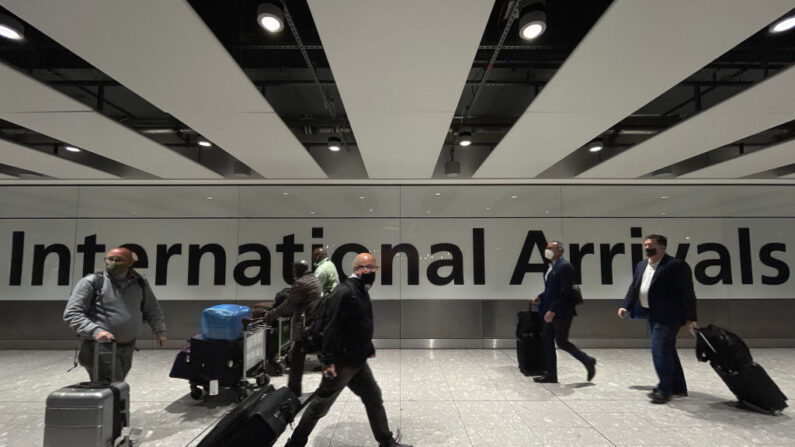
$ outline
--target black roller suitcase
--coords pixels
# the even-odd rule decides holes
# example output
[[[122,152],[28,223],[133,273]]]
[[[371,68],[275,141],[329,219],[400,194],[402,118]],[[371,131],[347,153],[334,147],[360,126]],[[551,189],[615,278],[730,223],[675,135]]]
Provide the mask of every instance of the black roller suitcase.
[[[198,445],[198,447],[243,447],[247,446],[268,447],[273,446],[280,436],[311,397],[302,405],[298,398],[286,386],[275,391],[272,386],[255,392],[239,404],[225,416],[219,422]]]
[[[737,335],[714,325],[710,325],[697,331],[698,337],[696,351],[698,360],[704,362],[709,361],[711,366],[732,392],[739,399],[739,406],[763,413],[777,415],[787,407],[787,398],[760,364],[754,363],[747,347]]]
[[[518,319],[516,332],[517,356],[520,371],[526,376],[539,375],[543,374],[546,368],[545,358],[540,334],[541,332],[541,317],[539,313],[534,311],[523,311],[518,313]]]
[[[199,337],[193,337],[190,341],[189,355],[191,368],[191,383],[197,385],[208,386],[211,381],[217,380],[220,387],[236,387],[243,378],[243,338],[229,341],[225,340],[204,339]]]

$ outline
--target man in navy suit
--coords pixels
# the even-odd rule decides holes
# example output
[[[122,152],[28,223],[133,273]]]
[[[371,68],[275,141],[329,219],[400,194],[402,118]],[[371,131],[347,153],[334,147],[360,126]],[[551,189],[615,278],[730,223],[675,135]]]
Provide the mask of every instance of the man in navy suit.
[[[556,341],[559,348],[567,352],[586,366],[588,382],[592,380],[595,374],[596,359],[587,355],[568,340],[572,319],[576,315],[573,286],[575,273],[574,268],[567,260],[562,257],[564,250],[562,243],[557,241],[553,241],[547,244],[544,256],[549,262],[549,266],[545,274],[545,291],[534,298],[533,302],[540,302],[539,310],[544,316],[544,326],[542,332],[542,339],[547,365],[547,369],[542,376],[534,378],[534,382],[545,383],[557,383],[557,360],[555,346]]]
[[[687,396],[687,388],[683,370],[676,349],[676,336],[682,326],[687,324],[692,328],[697,328],[696,299],[693,286],[691,269],[687,263],[666,254],[667,237],[659,235],[650,235],[645,238],[643,245],[648,259],[640,262],[635,268],[633,279],[622,305],[617,314],[622,320],[629,313],[632,318],[648,318],[651,338],[651,348],[654,366],[659,379],[659,384],[650,395],[651,403],[662,404],[669,402],[672,396]]]

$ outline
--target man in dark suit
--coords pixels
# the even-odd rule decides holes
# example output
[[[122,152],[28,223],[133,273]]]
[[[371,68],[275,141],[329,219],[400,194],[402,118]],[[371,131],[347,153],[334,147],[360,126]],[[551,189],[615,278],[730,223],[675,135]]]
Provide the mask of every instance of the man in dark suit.
[[[544,326],[542,332],[542,339],[547,365],[547,369],[544,375],[534,378],[534,382],[545,383],[557,383],[557,360],[555,346],[556,341],[559,348],[567,352],[586,366],[588,382],[592,380],[595,374],[596,359],[587,355],[568,340],[572,319],[576,315],[573,286],[575,273],[574,268],[567,260],[562,257],[564,250],[562,243],[557,241],[553,241],[547,244],[544,257],[549,261],[549,267],[545,274],[545,291],[534,298],[533,302],[540,302],[539,311],[544,317]]]
[[[622,320],[628,313],[633,318],[648,318],[651,338],[651,348],[654,366],[659,379],[659,384],[650,395],[651,403],[662,404],[669,402],[672,396],[687,396],[687,388],[684,375],[676,349],[676,335],[684,324],[693,328],[697,327],[696,303],[691,270],[688,264],[683,261],[666,254],[667,237],[659,235],[650,235],[645,238],[643,245],[648,259],[640,262],[635,268],[633,279],[622,305],[617,314]]]

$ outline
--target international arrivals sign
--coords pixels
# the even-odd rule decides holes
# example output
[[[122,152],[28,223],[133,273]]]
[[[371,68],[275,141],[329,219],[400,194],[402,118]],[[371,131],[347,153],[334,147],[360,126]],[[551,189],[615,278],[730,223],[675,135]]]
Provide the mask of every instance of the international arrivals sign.
[[[138,254],[137,270],[147,278],[160,300],[246,300],[270,298],[290,281],[292,262],[310,258],[313,247],[325,246],[341,275],[350,274],[353,257],[364,250],[373,253],[381,267],[372,294],[375,299],[528,299],[543,289],[542,275],[546,268],[541,256],[548,241],[561,240],[566,250],[564,256],[573,263],[587,299],[621,299],[626,292],[634,265],[643,259],[642,238],[649,233],[661,233],[669,237],[668,253],[689,262],[699,298],[795,298],[795,283],[791,278],[793,238],[790,219],[752,219],[688,218],[677,219],[583,218],[539,219],[528,218],[372,219],[267,219],[202,218],[196,219],[87,219],[9,219],[0,222],[0,300],[39,300],[66,299],[78,279],[103,267],[102,255],[114,246],[126,246]]]

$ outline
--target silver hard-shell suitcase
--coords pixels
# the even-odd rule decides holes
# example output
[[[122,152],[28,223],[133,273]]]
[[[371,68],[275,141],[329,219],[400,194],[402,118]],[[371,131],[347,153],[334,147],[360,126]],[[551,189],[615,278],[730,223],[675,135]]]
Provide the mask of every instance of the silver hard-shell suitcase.
[[[130,386],[125,382],[98,382],[96,377],[98,373],[100,344],[96,344],[94,351],[94,376],[91,382],[84,382],[62,388],[51,393],[46,400],[44,447],[84,447],[99,446],[104,447],[118,445],[123,427],[129,427]],[[115,366],[116,346],[113,342],[111,353],[113,359],[111,377],[115,377]]]

